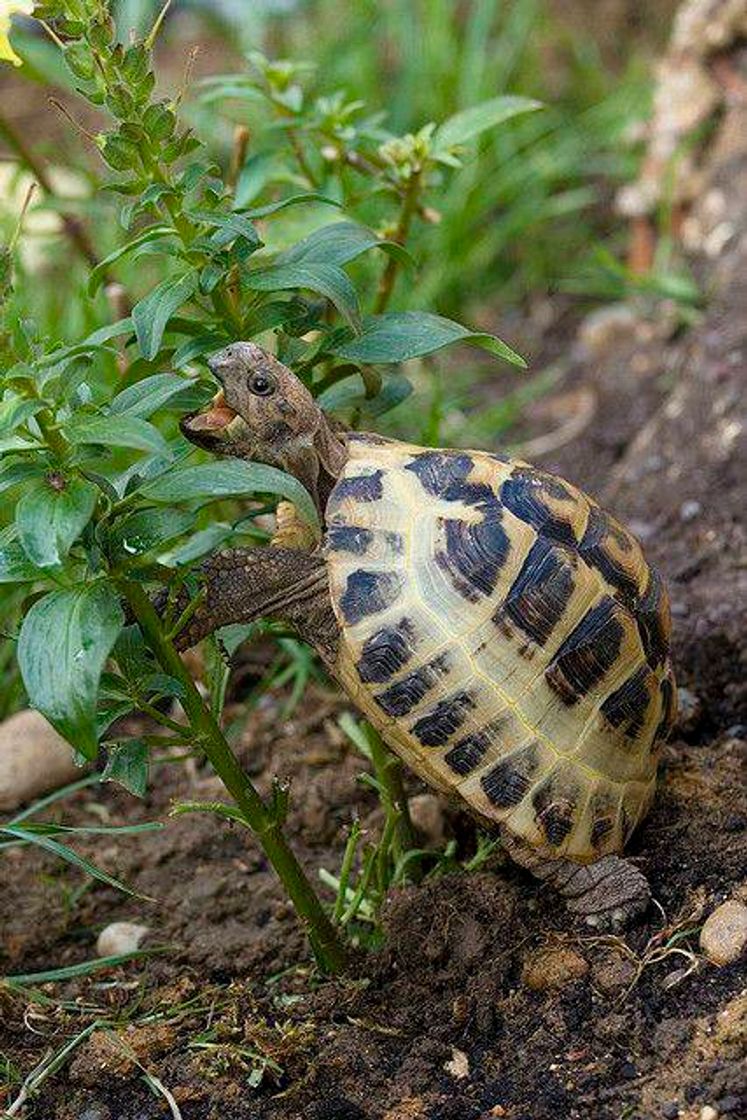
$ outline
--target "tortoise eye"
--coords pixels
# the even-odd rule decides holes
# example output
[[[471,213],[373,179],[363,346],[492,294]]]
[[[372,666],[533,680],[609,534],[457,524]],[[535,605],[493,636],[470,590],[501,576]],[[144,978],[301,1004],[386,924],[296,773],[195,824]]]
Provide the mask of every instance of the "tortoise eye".
[[[272,377],[262,372],[256,372],[249,377],[248,386],[250,391],[256,395],[265,397],[274,394],[276,387],[276,383]]]

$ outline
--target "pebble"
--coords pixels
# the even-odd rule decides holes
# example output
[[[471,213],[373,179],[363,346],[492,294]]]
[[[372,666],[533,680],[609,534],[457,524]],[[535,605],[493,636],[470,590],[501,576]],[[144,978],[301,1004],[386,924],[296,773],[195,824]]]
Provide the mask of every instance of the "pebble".
[[[707,958],[713,963],[719,966],[730,964],[739,960],[747,947],[747,906],[737,900],[727,900],[709,915],[700,933],[700,947]]]
[[[536,991],[561,987],[585,976],[589,969],[587,961],[573,949],[566,947],[542,949],[528,955],[524,961],[522,971],[522,982],[530,989]]]
[[[114,956],[136,951],[149,930],[147,926],[124,921],[110,923],[99,934],[96,945],[96,951],[99,957]]]
[[[61,787],[82,776],[82,770],[73,762],[73,750],[40,713],[32,710],[22,710],[0,723],[0,811],[12,810],[44,793]]]
[[[693,521],[702,513],[702,506],[700,502],[696,500],[688,500],[683,502],[680,508],[680,519],[686,523]]]
[[[716,1108],[707,1104],[701,1109],[700,1113],[699,1120],[718,1120],[719,1114]]]
[[[664,1120],[677,1120],[680,1111],[678,1101],[670,1101],[672,1102],[667,1102],[662,1106],[661,1113]]]
[[[444,819],[441,801],[436,795],[429,793],[422,793],[408,799],[408,806],[411,820],[414,826],[425,838],[429,845],[438,845],[444,840]]]
[[[703,715],[703,705],[699,696],[686,687],[679,687],[677,691],[678,708],[676,726],[682,733],[694,730]]]

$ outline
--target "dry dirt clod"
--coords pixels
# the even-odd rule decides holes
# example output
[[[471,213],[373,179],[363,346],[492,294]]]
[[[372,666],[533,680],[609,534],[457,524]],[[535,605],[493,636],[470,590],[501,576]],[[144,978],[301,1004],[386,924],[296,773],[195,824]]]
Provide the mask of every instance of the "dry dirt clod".
[[[542,948],[526,956],[522,968],[522,982],[530,989],[536,991],[562,987],[586,975],[589,969],[588,962],[578,953],[569,947]]]
[[[99,957],[115,956],[136,951],[149,931],[149,926],[122,921],[110,923],[102,930],[98,937],[96,945],[96,952]]]
[[[708,959],[716,965],[723,966],[739,960],[747,947],[747,906],[737,900],[728,900],[719,906],[707,919],[700,933],[700,947]]]
[[[74,764],[72,747],[62,738],[38,711],[24,710],[14,714],[0,724],[0,811],[12,810],[45,792],[59,788],[81,776],[81,769]]]

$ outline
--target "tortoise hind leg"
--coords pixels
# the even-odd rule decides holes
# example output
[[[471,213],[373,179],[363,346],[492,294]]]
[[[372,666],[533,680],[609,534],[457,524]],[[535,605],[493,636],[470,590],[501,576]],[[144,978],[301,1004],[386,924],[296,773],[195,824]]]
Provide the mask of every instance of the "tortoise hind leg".
[[[554,887],[566,901],[567,909],[594,928],[618,930],[633,924],[645,913],[651,898],[650,886],[644,874],[630,862],[615,854],[606,855],[591,864],[581,864],[565,859],[547,859],[504,831],[502,835],[503,843],[512,858],[538,878]]]

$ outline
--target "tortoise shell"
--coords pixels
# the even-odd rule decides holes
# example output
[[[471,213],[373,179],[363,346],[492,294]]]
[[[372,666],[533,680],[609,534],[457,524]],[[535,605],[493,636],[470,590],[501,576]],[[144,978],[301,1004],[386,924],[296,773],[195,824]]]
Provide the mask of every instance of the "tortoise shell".
[[[647,809],[654,792],[658,750],[675,716],[675,686],[669,656],[670,616],[666,592],[656,571],[648,566],[635,539],[591,499],[570,484],[524,463],[483,452],[425,449],[363,433],[349,436],[349,459],[327,503],[326,551],[332,600],[342,633],[336,674],[348,693],[396,752],[425,781],[465,804],[484,823],[499,823],[545,855],[588,862],[621,849]]]

